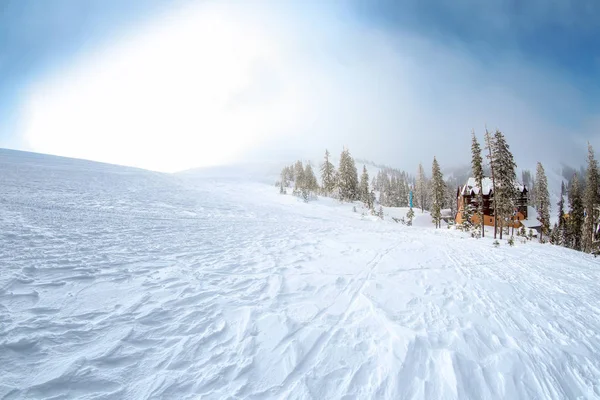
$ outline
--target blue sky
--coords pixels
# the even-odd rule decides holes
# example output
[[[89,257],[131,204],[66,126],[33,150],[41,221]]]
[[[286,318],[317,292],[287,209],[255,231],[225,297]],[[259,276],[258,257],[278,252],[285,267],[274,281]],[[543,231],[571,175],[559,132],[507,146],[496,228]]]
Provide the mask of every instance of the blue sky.
[[[593,1],[509,1],[441,0],[294,2],[111,0],[0,0],[0,146],[85,158],[168,171],[234,161],[238,157],[313,157],[325,147],[338,149],[347,144],[359,156],[407,168],[436,154],[442,163],[457,164],[467,155],[470,129],[482,133],[485,126],[502,129],[513,142],[518,162],[528,167],[538,159],[558,159],[572,163],[584,158],[586,140],[600,147],[600,3]],[[231,141],[242,143],[234,151],[229,148]]]

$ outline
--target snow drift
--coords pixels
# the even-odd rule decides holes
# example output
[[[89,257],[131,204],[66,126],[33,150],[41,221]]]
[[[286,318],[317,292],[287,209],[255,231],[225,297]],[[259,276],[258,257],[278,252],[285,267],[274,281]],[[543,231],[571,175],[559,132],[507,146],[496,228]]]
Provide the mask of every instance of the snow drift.
[[[0,151],[0,398],[230,398],[551,399],[600,398],[600,270],[597,259],[568,249],[533,243],[494,247],[490,239],[475,240],[455,231],[381,221],[352,212],[352,207],[326,198],[306,204],[267,185],[241,180],[202,179],[190,173],[178,176],[18,152]]]

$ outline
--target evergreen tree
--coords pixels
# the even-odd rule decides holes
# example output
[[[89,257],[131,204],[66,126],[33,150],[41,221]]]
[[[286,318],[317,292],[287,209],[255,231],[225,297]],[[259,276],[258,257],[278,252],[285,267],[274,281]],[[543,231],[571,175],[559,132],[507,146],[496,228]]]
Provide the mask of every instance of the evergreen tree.
[[[500,238],[502,240],[503,228],[513,214],[515,205],[514,200],[517,194],[515,186],[516,176],[516,164],[507,142],[503,134],[498,129],[494,134],[494,140],[492,162],[494,166],[495,190],[493,195],[496,211],[496,217],[500,226]]]
[[[544,233],[548,233],[550,226],[550,202],[548,190],[547,180],[544,169],[541,163],[538,161],[536,172],[536,191],[537,195],[535,204],[538,215],[538,219],[541,223],[540,243],[542,242]]]
[[[413,208],[411,207],[406,215],[407,220],[406,221],[406,222],[408,226],[412,226],[413,220],[413,219],[415,215]]]
[[[362,173],[359,187],[360,199],[370,210],[371,208],[370,199],[371,197],[369,187],[369,178],[367,170],[365,165],[363,165],[363,171]]]
[[[574,174],[568,193],[569,205],[569,216],[566,227],[567,233],[567,246],[576,250],[581,250],[581,237],[584,215],[584,211],[583,202],[579,185],[579,180],[577,174]]]
[[[380,180],[380,204],[384,206],[389,206],[391,201],[390,187],[391,185],[389,178],[387,173],[383,172],[381,177]]]
[[[324,163],[321,166],[321,178],[323,191],[324,195],[328,196],[334,191],[336,182],[335,177],[336,173],[334,165],[329,161],[330,153],[326,150]]]
[[[481,154],[481,148],[477,139],[474,130],[472,133],[472,146],[471,144],[472,158],[471,165],[473,176],[479,189],[477,196],[477,204],[478,204],[476,212],[480,222],[481,226],[481,234],[483,238],[485,235],[484,223],[483,208],[483,197],[482,182],[484,177],[483,170],[483,162]]]
[[[598,198],[600,179],[597,160],[596,161],[592,146],[588,142],[588,162],[586,174],[586,184],[584,194],[584,198],[585,216],[582,234],[583,246],[583,251],[588,252],[592,251],[593,242],[595,238],[596,208],[598,204]]]
[[[557,223],[556,222],[550,232],[550,243],[556,245],[560,244],[560,239],[559,228]]]
[[[307,163],[304,172],[303,198],[304,197],[306,201],[311,195],[316,193],[319,189],[317,180],[312,168],[310,164]]]
[[[399,194],[399,198],[400,202],[399,203],[399,207],[407,207],[408,205],[408,195],[409,197],[408,191],[408,187],[406,182],[404,179],[400,179],[402,180],[399,180],[399,188],[398,186]]]
[[[420,163],[418,167],[417,179],[416,183],[415,192],[415,198],[418,203],[418,205],[421,209],[422,213],[424,212],[427,194],[427,182],[422,164]]]
[[[440,167],[437,161],[436,157],[434,157],[432,167],[431,194],[431,214],[434,222],[436,226],[436,228],[441,227],[441,210],[443,205],[445,193],[445,185]]]
[[[557,244],[565,246],[566,244],[566,228],[564,208],[564,202],[565,190],[566,192],[564,181],[561,184],[561,192],[559,202],[557,203],[558,209],[558,213],[557,236]]]
[[[348,149],[344,149],[341,154],[338,177],[338,182],[340,193],[340,200],[352,202],[358,199],[359,195],[358,180],[358,176],[354,160],[351,156]]]
[[[300,195],[305,185],[304,173],[304,169],[302,161],[297,161],[294,166],[294,189],[293,193],[296,195]]]
[[[475,130],[471,134],[471,170],[476,183],[479,188],[479,192],[477,194],[477,208],[476,213],[481,225],[481,236],[484,237],[485,233],[483,215],[483,159],[481,156],[481,147],[475,135]]]
[[[485,138],[486,148],[489,151],[487,156],[490,168],[492,184],[492,194],[493,192],[492,202],[494,218],[494,240],[497,236],[498,218],[497,202],[495,200],[496,185],[495,166],[495,159],[494,155],[495,151],[494,141],[493,138],[486,128]]]

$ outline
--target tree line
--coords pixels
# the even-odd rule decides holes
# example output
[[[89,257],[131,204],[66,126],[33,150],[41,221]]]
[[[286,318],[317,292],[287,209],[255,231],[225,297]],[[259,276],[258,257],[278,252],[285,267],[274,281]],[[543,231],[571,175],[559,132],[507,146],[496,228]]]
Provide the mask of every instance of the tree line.
[[[600,211],[600,174],[593,147],[588,143],[587,167],[584,180],[580,176],[585,172],[564,168],[563,177],[566,170],[572,174],[567,183],[561,182],[561,191],[557,205],[557,222],[551,226],[550,217],[551,204],[546,173],[541,162],[537,162],[535,179],[527,169],[522,172],[523,185],[529,185],[529,202],[535,208],[540,226],[540,242],[547,240],[551,243],[586,252],[598,252],[597,238],[598,222]],[[490,172],[493,188],[492,207],[495,218],[494,239],[499,233],[502,240],[502,234],[512,221],[517,197],[516,164],[505,137],[500,130],[496,130],[493,134],[486,130],[484,137],[485,147],[482,149],[473,131],[471,149],[472,155],[471,166],[472,174],[481,189],[484,176],[484,167],[482,153],[487,160],[487,167]],[[478,215],[481,226],[481,236],[485,234],[481,205],[483,204],[482,191],[478,191],[476,199],[477,208],[471,210]],[[520,233],[526,235],[523,228]]]
[[[413,204],[423,212],[430,209],[433,221],[437,227],[441,227],[442,211],[446,207],[455,210],[455,194],[453,186],[445,181],[438,162],[435,156],[432,164],[431,179],[427,178],[423,165],[419,164],[416,178],[411,177],[407,172],[381,165],[377,165],[379,172],[370,180],[366,165],[363,164],[362,172],[359,176],[355,161],[348,149],[344,148],[340,156],[338,168],[332,163],[329,151],[325,151],[324,160],[320,166],[321,184],[319,185],[310,162],[305,165],[300,161],[283,168],[278,185],[282,194],[286,194],[289,188],[293,188],[292,194],[302,197],[305,201],[316,198],[318,194],[338,199],[345,202],[361,201],[372,214],[383,218],[383,207],[409,207],[406,224],[411,224],[414,212],[410,206],[410,196],[413,192]]]
[[[359,177],[355,161],[348,149],[344,148],[340,155],[338,168],[333,164],[328,149],[320,166],[320,185],[310,163],[298,162],[283,168],[278,184],[282,194],[292,187],[292,193],[308,201],[320,195],[332,197],[345,202],[361,201],[372,214],[383,217],[383,207],[408,207],[411,192],[414,207],[429,211],[437,228],[441,227],[442,211],[448,208],[452,217],[458,212],[456,190],[458,183],[455,178],[445,179],[435,156],[432,162],[430,178],[426,175],[423,165],[419,164],[415,178],[403,171],[380,165],[378,172],[371,181],[365,164]],[[522,184],[528,188],[528,203],[535,208],[540,225],[540,240],[591,253],[597,249],[596,237],[600,208],[600,174],[592,145],[588,145],[587,169],[583,170],[563,169],[563,176],[567,172],[572,174],[566,185],[563,181],[557,209],[557,222],[551,227],[550,216],[551,205],[546,174],[542,163],[538,162],[534,176],[529,170],[522,170]],[[494,237],[503,238],[503,234],[510,234],[509,228],[513,223],[520,187],[517,177],[517,165],[504,134],[499,129],[492,133],[486,129],[482,147],[474,131],[471,136],[471,174],[480,189],[487,174],[491,180],[493,194],[490,207],[495,218]],[[465,205],[464,212],[470,225],[470,215],[476,214],[480,223],[476,228],[481,236],[485,235],[483,212],[483,194],[481,190],[476,195],[472,205]],[[524,228],[516,231],[521,235],[527,235]],[[410,214],[415,215],[411,207]]]

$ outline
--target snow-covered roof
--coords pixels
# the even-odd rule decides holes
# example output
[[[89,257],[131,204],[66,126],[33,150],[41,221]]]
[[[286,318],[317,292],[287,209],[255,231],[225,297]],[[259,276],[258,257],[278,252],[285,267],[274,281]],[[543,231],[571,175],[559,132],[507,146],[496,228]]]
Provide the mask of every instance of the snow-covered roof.
[[[441,212],[441,216],[444,217],[452,217],[453,215],[452,210],[450,209],[442,209]]]
[[[520,221],[523,226],[530,229],[542,227],[540,221],[532,219],[525,219]]]
[[[474,177],[470,177],[467,181],[467,184],[461,188],[461,194],[465,195],[468,194],[479,194],[480,189]],[[482,194],[486,196],[490,195],[493,191],[493,183],[490,177],[484,177],[482,181]],[[526,189],[526,187],[517,182],[514,183],[515,188],[522,192]]]

